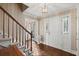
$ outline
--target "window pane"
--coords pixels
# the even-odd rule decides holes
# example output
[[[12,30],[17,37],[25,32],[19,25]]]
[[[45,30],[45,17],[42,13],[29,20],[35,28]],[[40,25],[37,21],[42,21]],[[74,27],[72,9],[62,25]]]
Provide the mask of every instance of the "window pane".
[[[68,16],[67,16],[65,17],[64,18],[64,32],[68,32]]]

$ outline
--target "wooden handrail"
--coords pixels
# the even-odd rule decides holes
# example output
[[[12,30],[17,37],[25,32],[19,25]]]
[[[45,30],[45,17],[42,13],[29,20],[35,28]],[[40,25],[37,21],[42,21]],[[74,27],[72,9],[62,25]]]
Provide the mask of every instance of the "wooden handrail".
[[[0,9],[2,9],[7,15],[11,17],[13,21],[14,21],[20,26],[27,32],[31,35],[33,35],[25,28],[23,27],[25,26],[23,26],[12,16],[2,7],[0,5]]]

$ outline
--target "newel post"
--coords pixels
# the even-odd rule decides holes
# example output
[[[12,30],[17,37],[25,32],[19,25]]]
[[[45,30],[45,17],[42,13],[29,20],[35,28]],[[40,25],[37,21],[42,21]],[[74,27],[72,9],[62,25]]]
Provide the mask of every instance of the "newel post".
[[[32,50],[32,30],[31,32],[31,52]]]

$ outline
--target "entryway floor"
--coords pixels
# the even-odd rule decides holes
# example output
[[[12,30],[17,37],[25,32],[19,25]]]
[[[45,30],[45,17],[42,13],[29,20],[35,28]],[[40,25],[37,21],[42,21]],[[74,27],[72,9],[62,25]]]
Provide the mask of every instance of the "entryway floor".
[[[62,50],[51,47],[48,46],[43,44],[38,44],[33,42],[33,48],[32,52],[33,50],[33,55],[36,56],[76,56],[73,54],[69,53]]]

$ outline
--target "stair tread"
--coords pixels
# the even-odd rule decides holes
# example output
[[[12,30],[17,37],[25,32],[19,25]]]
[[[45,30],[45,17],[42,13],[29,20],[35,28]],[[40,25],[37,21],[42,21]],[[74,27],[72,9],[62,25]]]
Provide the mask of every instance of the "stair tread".
[[[0,41],[11,40],[11,38],[0,38]]]

